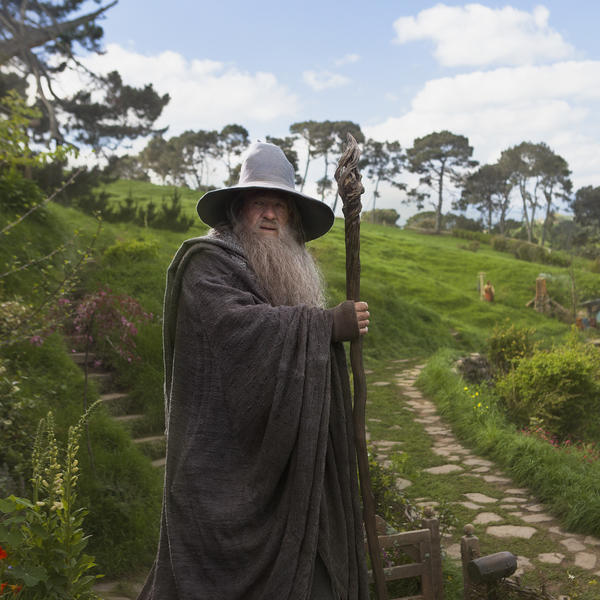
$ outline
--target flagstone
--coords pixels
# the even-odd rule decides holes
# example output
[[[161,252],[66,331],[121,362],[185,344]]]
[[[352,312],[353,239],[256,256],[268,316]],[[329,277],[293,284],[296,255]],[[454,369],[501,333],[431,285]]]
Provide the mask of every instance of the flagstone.
[[[557,526],[553,526],[548,529],[549,532],[559,535],[564,536],[570,535],[569,534]]]
[[[595,554],[587,552],[578,552],[575,556],[575,566],[585,569],[590,570],[594,568],[597,562],[597,558]]]
[[[424,470],[424,471],[434,475],[447,474],[464,470],[459,465],[451,464],[444,465],[433,467]]]
[[[473,502],[465,501],[461,502],[456,503],[459,504],[467,508],[468,509],[475,510],[479,510],[483,508],[484,507],[480,505]]]
[[[549,564],[560,564],[564,560],[565,556],[564,554],[555,552],[556,553],[543,553],[538,555],[537,559],[541,562]]]
[[[526,495],[528,492],[528,490],[520,488],[513,488],[511,489],[506,490],[507,495],[508,494],[515,495]]]
[[[475,466],[485,466],[492,467],[493,463],[487,460],[479,458],[470,458],[472,459],[467,459],[463,462],[468,465]]]
[[[515,510],[517,509],[517,505],[511,504],[501,504],[500,507],[501,508],[505,510]]]
[[[585,545],[576,539],[574,538],[568,538],[560,541],[560,543],[566,547],[568,551],[574,552],[578,552],[582,551],[586,549]]]
[[[473,474],[474,473],[484,473],[489,472],[490,468],[491,467],[484,466],[483,466],[472,469]]]
[[[516,503],[518,504],[527,502],[526,501],[526,499],[521,497],[516,497],[511,496],[503,498],[503,502],[510,503]]]
[[[553,520],[553,517],[549,515],[541,513],[536,514],[524,515],[522,518],[523,521],[527,523],[539,523],[551,521]]]
[[[486,482],[491,483],[509,483],[511,480],[507,478],[493,475],[484,475],[483,478]]]
[[[371,422],[382,423],[382,420],[377,418],[369,418],[368,421]]]
[[[477,502],[485,504],[498,502],[498,499],[479,493],[466,493],[463,495],[473,502]]]
[[[524,526],[501,525],[499,526],[491,526],[487,528],[486,533],[495,537],[504,538],[510,538],[515,537],[523,539],[530,539],[537,531],[534,527]]]
[[[389,381],[377,381],[379,382],[374,382],[370,384],[370,385],[379,387],[391,385]]]
[[[529,558],[519,555],[517,557],[517,563],[518,567],[514,575],[518,577],[522,575],[525,571],[533,569],[534,567]]]
[[[592,536],[586,536],[585,540],[584,538],[584,543],[590,545],[596,546],[600,546],[600,539],[596,538]]]
[[[529,511],[536,512],[540,512],[544,510],[545,508],[546,507],[542,504],[538,504],[534,505],[529,505],[524,507]]]
[[[503,517],[492,512],[482,512],[477,515],[473,522],[474,525],[482,524],[486,524],[501,521],[503,520]]]
[[[397,478],[395,482],[395,485],[397,489],[401,491],[407,488],[412,485],[412,482],[408,480],[401,478]]]
[[[461,548],[460,544],[456,543],[447,547],[445,550],[446,555],[454,559],[460,559],[461,557]]]
[[[412,398],[417,398],[422,399],[423,397],[422,393],[419,391],[414,390],[410,390],[404,393],[406,395]]]

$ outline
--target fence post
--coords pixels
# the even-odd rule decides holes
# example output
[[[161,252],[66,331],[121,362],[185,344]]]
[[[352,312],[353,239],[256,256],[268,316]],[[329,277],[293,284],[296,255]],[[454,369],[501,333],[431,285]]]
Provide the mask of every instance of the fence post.
[[[479,539],[474,535],[475,529],[472,524],[467,524],[464,528],[465,535],[461,538],[461,555],[463,579],[463,590],[464,600],[472,600],[473,596],[473,584],[470,579],[467,568],[467,564],[472,560],[480,556]]]
[[[434,515],[434,511],[432,507],[426,507],[424,511],[425,517],[422,521],[422,528],[430,530],[431,536],[431,562],[434,596],[435,600],[444,600],[443,581],[441,551],[441,543],[439,521]]]

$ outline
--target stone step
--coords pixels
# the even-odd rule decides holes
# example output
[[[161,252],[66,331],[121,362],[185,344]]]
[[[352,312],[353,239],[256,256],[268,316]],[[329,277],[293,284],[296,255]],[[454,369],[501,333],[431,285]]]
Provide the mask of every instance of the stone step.
[[[73,352],[69,354],[73,361],[77,364],[83,366],[86,364],[86,352]],[[96,355],[92,352],[88,352],[87,357],[87,365],[93,364],[96,359]]]
[[[164,467],[166,464],[166,457],[161,457],[161,458],[154,460],[151,463],[153,467],[160,468]]]
[[[121,415],[115,416],[112,418],[116,421],[123,423],[139,420],[144,418],[144,414],[124,414],[126,415]]]
[[[100,398],[107,410],[111,416],[116,416],[128,414],[132,414],[140,412],[139,401],[129,395],[130,394],[119,392],[108,392],[101,395]]]
[[[149,436],[140,438],[136,438],[131,441],[136,444],[141,444],[159,442],[164,442],[165,440],[165,436],[163,435],[159,435],[155,436]]]
[[[109,390],[112,383],[112,374],[105,372],[96,372],[94,373],[88,373],[88,380],[96,384],[99,390],[103,392],[107,392]]]
[[[155,460],[165,456],[166,452],[166,439],[164,435],[152,435],[154,436],[139,437],[132,440],[149,459]]]

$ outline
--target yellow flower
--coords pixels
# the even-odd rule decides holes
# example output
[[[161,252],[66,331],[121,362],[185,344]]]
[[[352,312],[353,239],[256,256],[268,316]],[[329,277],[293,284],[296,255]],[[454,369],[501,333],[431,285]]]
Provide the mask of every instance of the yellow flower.
[[[467,391],[469,389],[466,385],[464,388],[464,391]]]
[[[482,404],[480,401],[477,405],[478,408],[481,408]]]

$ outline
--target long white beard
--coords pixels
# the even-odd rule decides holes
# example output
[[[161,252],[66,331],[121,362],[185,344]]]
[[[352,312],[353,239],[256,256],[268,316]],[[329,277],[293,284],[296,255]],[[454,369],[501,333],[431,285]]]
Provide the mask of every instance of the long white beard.
[[[314,260],[303,244],[296,240],[288,226],[281,227],[277,237],[265,237],[240,223],[234,226],[234,231],[246,253],[249,264],[255,273],[260,284],[272,305],[287,305],[292,306],[302,304],[321,308],[325,307],[324,287],[321,274]]]

